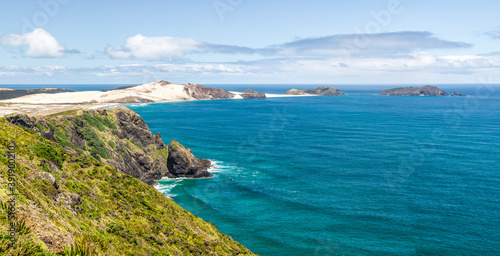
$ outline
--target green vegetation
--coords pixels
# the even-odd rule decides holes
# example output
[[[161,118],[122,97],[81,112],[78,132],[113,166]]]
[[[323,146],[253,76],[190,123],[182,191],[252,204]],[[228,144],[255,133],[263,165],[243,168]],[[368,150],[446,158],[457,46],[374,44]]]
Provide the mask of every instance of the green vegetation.
[[[108,140],[108,144],[111,148],[115,149],[113,148],[116,148],[116,143],[115,142],[110,140],[109,142]]]
[[[100,139],[96,132],[89,126],[85,126],[84,129],[84,136],[83,136],[86,141],[89,148],[90,155],[98,160],[100,160],[101,157],[107,159],[111,157],[110,153],[107,149],[104,142]]]
[[[18,218],[15,223],[17,233],[15,247],[9,247],[10,237],[7,231],[10,226],[6,202],[11,198],[6,186],[0,186],[0,255],[187,255],[250,255],[250,251],[226,235],[219,232],[215,226],[193,215],[153,188],[135,178],[117,171],[99,161],[106,153],[100,150],[112,145],[106,145],[101,138],[108,136],[110,132],[100,134],[99,124],[94,122],[83,129],[85,140],[90,151],[86,151],[82,154],[72,149],[49,141],[36,134],[31,133],[0,118],[0,184],[8,183],[8,160],[4,155],[10,142],[14,142],[16,146],[16,163],[15,167],[16,195]],[[66,136],[63,127],[64,123],[52,122],[50,129],[54,127]],[[81,118],[81,121],[100,120],[93,115]],[[106,128],[113,129],[105,124],[103,118],[101,122]],[[160,154],[168,155],[165,148]]]

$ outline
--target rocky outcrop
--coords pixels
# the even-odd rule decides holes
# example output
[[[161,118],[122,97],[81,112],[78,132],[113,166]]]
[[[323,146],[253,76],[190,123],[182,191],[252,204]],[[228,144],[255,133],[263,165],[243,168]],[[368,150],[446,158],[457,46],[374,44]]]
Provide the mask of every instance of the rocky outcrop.
[[[189,95],[194,98],[198,100],[217,99],[231,99],[235,97],[235,94],[229,92],[223,89],[214,88],[206,87],[201,85],[195,84],[186,84],[188,85],[184,85]]]
[[[250,89],[245,89],[242,94],[239,95],[244,99],[267,99],[267,95],[266,97],[265,93],[258,93],[257,91]]]
[[[253,94],[255,93],[250,94],[244,93],[239,95],[241,96],[241,97],[245,99],[267,99],[267,97],[265,93],[257,93]]]
[[[192,153],[190,149],[187,149],[182,145],[173,139],[168,146],[168,150],[169,154],[168,156],[167,165],[169,172],[169,177],[183,177],[198,178],[211,177],[212,175],[207,171],[211,164],[210,160],[196,158]]]
[[[246,89],[243,91],[243,94],[257,94],[258,92],[252,89],[248,89],[250,88]]]
[[[136,112],[124,107],[119,107],[108,110],[87,110],[73,111],[54,116],[36,118],[25,115],[17,115],[6,118],[9,122],[32,130],[47,139],[56,142],[71,151],[76,151],[89,155],[122,172],[133,176],[150,185],[156,184],[155,180],[159,180],[164,177],[189,177],[194,178],[211,176],[207,170],[210,166],[210,161],[196,158],[189,149],[185,149],[182,145],[178,148],[173,145],[180,145],[177,141],[172,141],[171,146],[167,147],[164,143],[160,134],[153,134],[142,118]]]
[[[285,92],[284,94],[291,95],[313,95],[328,96],[332,96],[345,95],[342,91],[334,87],[317,87],[319,88],[311,89],[291,89]]]
[[[467,96],[463,93],[457,94],[456,91],[452,91],[454,92],[450,95],[453,96]]]
[[[397,88],[385,90],[379,93],[379,95],[403,96],[448,96],[448,94],[444,91],[435,86],[425,85],[427,86],[419,87],[415,87]]]

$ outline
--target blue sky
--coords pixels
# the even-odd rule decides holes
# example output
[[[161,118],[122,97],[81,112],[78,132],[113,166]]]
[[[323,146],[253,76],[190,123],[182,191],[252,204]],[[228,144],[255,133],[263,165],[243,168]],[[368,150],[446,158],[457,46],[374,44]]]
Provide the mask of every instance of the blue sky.
[[[366,84],[419,84],[499,82],[500,52],[500,20],[498,16],[500,1],[487,0],[479,2],[456,0],[431,1],[401,0],[367,1],[328,0],[297,1],[231,0],[152,0],[146,1],[46,0],[0,1],[0,84],[51,83],[93,84],[98,83],[137,84],[161,80],[182,83],[249,83]]]

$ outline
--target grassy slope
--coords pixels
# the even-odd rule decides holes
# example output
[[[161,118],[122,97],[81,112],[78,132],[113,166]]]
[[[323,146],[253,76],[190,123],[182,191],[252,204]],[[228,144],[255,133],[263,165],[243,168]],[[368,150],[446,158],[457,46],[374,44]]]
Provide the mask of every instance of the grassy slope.
[[[93,251],[100,255],[235,255],[252,254],[245,247],[218,231],[214,225],[204,221],[185,210],[153,188],[130,176],[121,173],[90,156],[68,151],[28,130],[24,130],[0,118],[0,183],[7,184],[7,147],[10,140],[16,144],[16,164],[18,229],[22,235],[18,235],[18,242],[14,248],[8,248],[9,236],[6,232],[9,224],[5,204],[0,209],[0,255],[53,255],[64,250],[87,247],[87,251]],[[6,184],[0,188],[0,201],[5,202],[9,199]],[[51,184],[48,172],[55,178],[58,187]],[[25,221],[27,228],[21,224]],[[64,255],[77,255],[69,253]]]

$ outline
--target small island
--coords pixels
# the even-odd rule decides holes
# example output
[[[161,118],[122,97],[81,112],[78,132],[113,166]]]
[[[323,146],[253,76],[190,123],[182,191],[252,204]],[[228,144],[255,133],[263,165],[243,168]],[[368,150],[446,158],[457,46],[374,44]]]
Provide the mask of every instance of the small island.
[[[284,94],[289,95],[315,95],[328,96],[332,96],[345,95],[342,91],[334,87],[328,87],[324,86],[326,87],[320,87],[313,89],[291,89],[285,92]]]
[[[243,91],[244,92],[240,94],[241,97],[245,99],[266,99],[267,97],[265,93],[259,93],[256,91],[252,89],[247,89]]]
[[[388,89],[383,91],[379,93],[379,95],[402,96],[449,96],[449,94],[437,87],[436,86],[426,85],[427,86],[417,87],[410,87],[398,88]],[[467,96],[462,93],[458,94],[454,91],[452,95],[450,96]]]

